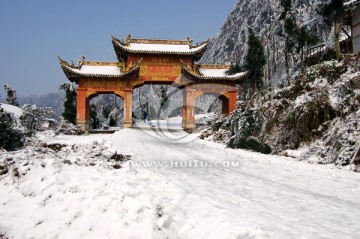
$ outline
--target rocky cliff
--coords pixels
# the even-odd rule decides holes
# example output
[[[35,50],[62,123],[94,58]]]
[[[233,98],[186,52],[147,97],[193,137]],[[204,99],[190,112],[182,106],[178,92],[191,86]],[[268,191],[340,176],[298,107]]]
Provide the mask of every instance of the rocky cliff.
[[[260,38],[265,46],[270,75],[270,79],[276,86],[284,76],[284,41],[276,34],[279,29],[279,22],[277,21],[280,10],[279,1],[275,0],[238,0],[223,25],[219,34],[210,39],[209,47],[200,61],[207,63],[211,63],[224,64],[233,61],[240,64],[247,50],[247,39],[248,27],[251,27]],[[316,14],[315,10],[320,0],[295,0],[293,4],[295,6],[298,24],[309,24],[309,27],[319,35],[322,40],[327,39],[331,29],[323,24]],[[291,59],[291,64],[295,66],[298,60],[295,52]]]

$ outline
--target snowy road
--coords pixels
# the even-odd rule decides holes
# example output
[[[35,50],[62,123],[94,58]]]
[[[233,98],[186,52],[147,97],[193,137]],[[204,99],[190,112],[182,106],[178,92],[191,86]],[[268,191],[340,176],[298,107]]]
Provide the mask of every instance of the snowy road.
[[[9,177],[0,181],[0,233],[17,238],[215,238],[360,238],[360,174],[347,172],[321,165],[313,165],[278,156],[268,156],[241,150],[227,149],[222,145],[196,139],[193,135],[187,136],[182,132],[172,132],[165,135],[159,134],[149,129],[125,129],[110,135],[97,135],[57,138],[62,142],[69,140],[81,142],[85,144],[95,139],[100,141],[104,139],[106,144],[120,152],[132,154],[132,162],[127,162],[121,170],[110,170],[99,167],[82,167],[75,165],[65,165],[59,170],[55,164],[44,168],[40,166],[33,168],[28,174],[26,180],[11,185]],[[225,164],[221,167],[221,162],[239,162],[232,167]],[[202,167],[191,167],[187,165],[196,161]]]
[[[210,162],[227,161],[240,161],[240,167],[170,167],[154,167],[146,169],[164,177],[164,179],[181,193],[179,200],[175,204],[163,206],[168,209],[171,230],[184,233],[182,238],[197,238],[200,231],[204,238],[231,238],[251,236],[286,238],[294,237],[315,238],[332,238],[340,236],[344,238],[360,238],[360,175],[341,171],[324,166],[314,165],[274,156],[266,156],[241,150],[224,149],[224,146],[209,142],[198,140],[194,140],[187,143],[168,142],[168,140],[158,136],[156,140],[148,131],[133,130],[126,138],[121,137],[121,132],[114,136],[113,146],[125,150],[128,144],[135,146],[132,151],[135,160],[169,160],[190,161],[194,160]],[[177,216],[182,211],[185,215]],[[141,140],[141,147],[137,146]]]

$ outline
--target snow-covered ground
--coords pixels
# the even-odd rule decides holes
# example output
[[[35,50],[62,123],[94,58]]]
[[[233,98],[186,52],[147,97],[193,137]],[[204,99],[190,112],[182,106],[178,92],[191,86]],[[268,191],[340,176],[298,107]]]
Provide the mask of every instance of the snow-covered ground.
[[[182,117],[178,116],[180,117],[172,117],[167,119],[159,120],[153,120],[147,121],[140,120],[136,121],[134,127],[141,128],[141,129],[150,127],[153,128],[160,128],[160,130],[181,130],[182,128]],[[209,113],[205,114],[199,114],[195,115],[195,118],[196,124],[206,124],[207,121],[209,121],[215,117],[216,117],[216,114],[212,113]]]
[[[59,136],[54,138],[49,134],[41,134],[38,139],[49,144],[58,143],[71,145],[56,154],[28,150],[28,152],[0,153],[0,159],[11,158],[19,168],[19,172],[27,172],[17,177],[10,173],[0,176],[0,233],[10,238],[185,238],[332,238],[360,238],[360,174],[340,170],[328,165],[314,165],[279,156],[271,156],[239,150],[227,149],[223,145],[197,139],[195,134],[189,135],[181,131],[164,132],[145,126],[140,129],[124,129],[109,135],[100,134],[84,136]],[[106,150],[131,155],[132,159],[122,164],[122,168],[114,169],[106,166],[106,159],[87,152],[100,147]],[[78,163],[88,159],[95,161],[90,165]],[[62,163],[65,158],[73,163]]]
[[[2,103],[0,107],[4,109],[7,112],[13,113],[16,118],[19,118],[22,113],[22,110],[18,107],[11,105]]]

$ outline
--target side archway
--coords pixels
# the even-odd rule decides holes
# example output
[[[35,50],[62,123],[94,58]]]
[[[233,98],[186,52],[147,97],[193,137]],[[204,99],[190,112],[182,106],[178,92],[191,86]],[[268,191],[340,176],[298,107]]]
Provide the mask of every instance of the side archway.
[[[128,97],[125,91],[102,90],[98,90],[88,89],[86,90],[78,89],[77,106],[77,123],[81,128],[82,132],[89,133],[94,127],[94,125],[89,125],[94,122],[92,122],[90,115],[94,109],[91,108],[91,101],[95,98],[100,95],[106,95],[111,94],[115,96],[113,106],[110,110],[112,111],[116,108],[121,114],[121,120],[124,127],[125,127],[125,112],[127,103],[129,104],[126,100],[130,98],[130,105],[131,108],[131,97]],[[115,123],[116,125],[121,123]],[[130,93],[132,94],[132,90]],[[115,99],[118,98],[118,100]],[[131,119],[130,122],[131,124]],[[101,123],[100,126],[101,128]]]
[[[195,98],[195,114],[208,113],[224,114],[228,114],[230,113],[229,96],[228,94],[215,93],[211,92],[205,92]]]

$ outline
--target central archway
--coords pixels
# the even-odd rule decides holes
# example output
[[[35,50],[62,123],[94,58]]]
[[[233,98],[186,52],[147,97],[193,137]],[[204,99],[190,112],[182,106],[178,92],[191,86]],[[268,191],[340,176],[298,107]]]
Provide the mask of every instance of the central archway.
[[[176,85],[172,84],[154,84],[153,82],[149,82],[137,87],[133,90],[133,110],[134,126],[139,127],[144,127],[145,125],[152,126],[162,126],[165,128],[173,127],[171,128],[181,128],[182,113],[183,101],[183,90]]]

